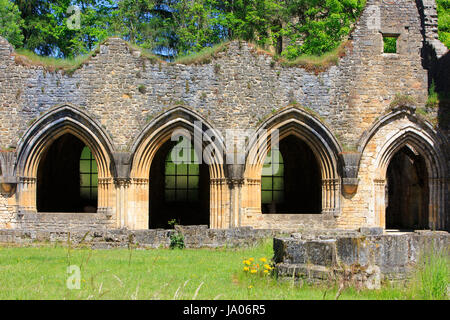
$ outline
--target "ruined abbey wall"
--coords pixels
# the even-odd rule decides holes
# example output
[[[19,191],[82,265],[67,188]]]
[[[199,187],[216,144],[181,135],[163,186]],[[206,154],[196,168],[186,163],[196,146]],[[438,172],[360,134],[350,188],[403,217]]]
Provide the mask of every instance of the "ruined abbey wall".
[[[261,228],[335,228],[354,229],[363,226],[383,226],[385,171],[390,156],[402,145],[409,143],[426,158],[430,181],[430,225],[438,229],[448,228],[448,135],[437,119],[438,110],[427,110],[426,116],[418,114],[416,110],[425,108],[429,83],[428,70],[423,55],[424,44],[437,46],[431,23],[413,0],[394,1],[369,0],[363,13],[351,34],[343,55],[337,64],[321,70],[299,66],[287,66],[250,44],[238,41],[230,42],[209,61],[199,64],[175,64],[149,59],[120,39],[112,37],[100,46],[98,52],[73,73],[54,71],[28,63],[19,57],[5,39],[0,38],[0,148],[5,156],[1,159],[4,188],[16,188],[13,192],[4,191],[0,197],[0,228],[62,228],[69,223],[81,228],[115,228],[146,229],[148,224],[148,160],[145,155],[161,144],[178,124],[199,121],[225,135],[227,129],[258,130],[278,127],[288,135],[296,130],[283,125],[290,122],[313,129],[298,129],[301,137],[324,155],[318,160],[322,167],[330,166],[329,172],[323,174],[322,215],[261,214],[260,199],[260,175],[247,164],[240,171],[224,164],[216,164],[211,175],[211,228],[250,226]],[[51,134],[74,132],[92,148],[102,167],[99,173],[99,212],[91,215],[84,213],[84,218],[36,213],[36,169],[40,152],[51,144]],[[397,54],[383,54],[383,35],[398,35]],[[410,104],[391,105],[396,96],[407,96]],[[241,173],[233,177],[234,169]]]

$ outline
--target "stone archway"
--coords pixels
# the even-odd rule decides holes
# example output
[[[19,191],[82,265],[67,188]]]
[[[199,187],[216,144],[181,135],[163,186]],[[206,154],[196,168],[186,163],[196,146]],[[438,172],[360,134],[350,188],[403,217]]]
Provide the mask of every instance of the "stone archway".
[[[317,188],[320,194],[312,196],[319,199],[320,205],[293,208],[298,212],[288,212],[291,214],[305,212],[312,213],[317,217],[311,218],[318,221],[317,227],[323,227],[321,219],[325,217],[335,217],[340,215],[340,187],[341,183],[338,171],[339,154],[342,150],[339,144],[327,127],[309,113],[299,108],[287,108],[264,122],[257,133],[264,131],[268,133],[256,136],[251,140],[245,166],[245,180],[243,188],[243,197],[242,201],[245,219],[244,224],[251,225],[256,224],[263,219],[261,203],[261,176],[263,165],[272,141],[274,131],[279,141],[299,141],[298,146],[307,153],[309,161],[313,159],[317,164],[317,173],[308,177],[315,181],[313,189]],[[302,200],[299,194],[298,201]]]
[[[178,106],[166,112],[149,123],[135,141],[132,147],[130,180],[128,184],[123,185],[125,201],[129,205],[121,214],[122,224],[135,229],[147,229],[149,224],[150,193],[149,188],[152,184],[151,170],[153,165],[161,161],[162,156],[158,156],[159,151],[170,141],[174,132],[184,132],[184,136],[190,136],[192,142],[202,153],[202,159],[206,164],[209,177],[209,184],[207,192],[209,192],[209,224],[211,228],[227,228],[229,222],[227,217],[228,205],[228,188],[223,167],[223,154],[224,146],[219,133],[214,133],[214,140],[204,133],[208,131],[214,132],[211,125],[195,112],[184,107]],[[212,149],[218,150],[213,154],[203,151]]]
[[[374,181],[375,194],[374,205],[375,221],[380,227],[435,229],[441,229],[446,227],[445,196],[445,187],[444,171],[439,152],[438,145],[433,137],[424,130],[419,130],[412,126],[407,126],[399,131],[384,142],[375,160],[376,174]],[[395,216],[394,220],[387,221],[387,213]],[[410,207],[411,212],[406,212],[406,207]],[[404,209],[398,209],[401,205]]]
[[[110,214],[114,207],[114,194],[113,177],[115,169],[112,154],[112,145],[110,140],[98,124],[85,113],[68,104],[52,109],[35,122],[25,133],[19,143],[17,151],[16,175],[19,179],[18,190],[18,204],[20,212],[29,212],[33,213],[37,211],[37,188],[38,170],[42,161],[54,143],[64,136],[69,136],[90,149],[98,167],[98,191],[97,212]]]

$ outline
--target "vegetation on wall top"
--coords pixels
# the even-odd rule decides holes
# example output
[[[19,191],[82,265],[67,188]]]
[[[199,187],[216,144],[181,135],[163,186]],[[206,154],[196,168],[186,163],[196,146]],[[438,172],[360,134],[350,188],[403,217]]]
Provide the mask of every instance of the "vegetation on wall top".
[[[365,5],[365,0],[236,0],[71,0],[0,0],[0,35],[4,36],[17,48],[23,48],[41,55],[63,58],[72,58],[87,54],[95,48],[97,44],[111,36],[118,36],[134,45],[144,48],[165,60],[172,61],[176,58],[198,52],[206,48],[232,40],[238,39],[254,43],[263,48],[288,60],[293,60],[302,55],[321,55],[334,49],[346,38]],[[74,28],[69,24],[78,17],[73,10],[69,10],[71,5],[79,7],[79,28]]]

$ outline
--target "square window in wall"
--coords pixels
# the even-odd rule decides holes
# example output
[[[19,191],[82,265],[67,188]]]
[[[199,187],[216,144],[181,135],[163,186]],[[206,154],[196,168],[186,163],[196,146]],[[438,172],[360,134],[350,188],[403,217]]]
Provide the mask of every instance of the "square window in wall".
[[[383,53],[397,53],[397,44],[398,36],[394,35],[383,35]]]

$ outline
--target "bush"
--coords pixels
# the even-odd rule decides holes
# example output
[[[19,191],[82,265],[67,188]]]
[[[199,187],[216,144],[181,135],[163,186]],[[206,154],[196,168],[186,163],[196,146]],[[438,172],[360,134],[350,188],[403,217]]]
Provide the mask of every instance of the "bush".
[[[175,232],[170,235],[170,243],[169,247],[172,249],[179,248],[177,249],[181,249],[185,248],[184,237],[182,233],[177,230]],[[169,225],[175,227],[177,224],[175,219],[168,221],[168,223]]]

